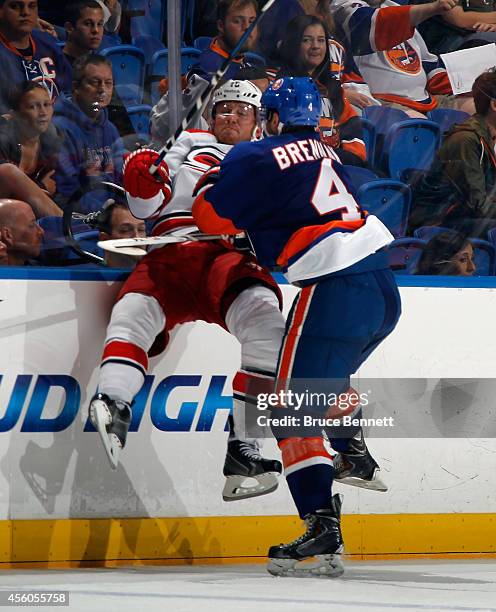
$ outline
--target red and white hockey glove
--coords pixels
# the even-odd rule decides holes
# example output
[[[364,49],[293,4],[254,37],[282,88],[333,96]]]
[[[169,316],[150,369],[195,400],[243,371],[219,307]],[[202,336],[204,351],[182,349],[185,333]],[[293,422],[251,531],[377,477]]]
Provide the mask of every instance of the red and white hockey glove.
[[[171,181],[169,175],[169,170],[165,161],[162,161],[153,175],[150,173],[150,169],[158,156],[158,152],[145,148],[136,151],[126,156],[123,167],[123,182],[125,190],[132,196],[144,199],[149,199],[155,196],[162,190],[166,202],[169,201],[171,194]]]

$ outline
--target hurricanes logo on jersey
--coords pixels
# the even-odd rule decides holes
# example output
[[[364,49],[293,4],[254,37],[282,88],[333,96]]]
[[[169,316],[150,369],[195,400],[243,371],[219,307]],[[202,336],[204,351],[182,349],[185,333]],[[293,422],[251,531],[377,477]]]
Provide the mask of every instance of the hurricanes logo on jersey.
[[[406,41],[400,45],[393,47],[391,50],[383,52],[386,59],[395,69],[408,74],[415,75],[421,73],[421,64],[420,59],[415,49]]]

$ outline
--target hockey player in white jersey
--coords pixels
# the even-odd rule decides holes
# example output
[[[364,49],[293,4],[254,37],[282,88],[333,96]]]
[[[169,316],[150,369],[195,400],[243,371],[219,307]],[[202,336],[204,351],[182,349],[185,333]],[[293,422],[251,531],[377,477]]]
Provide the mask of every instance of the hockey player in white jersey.
[[[268,271],[259,265],[252,254],[239,251],[223,241],[202,241],[170,244],[150,251],[138,265],[120,291],[108,326],[100,372],[97,395],[91,401],[89,411],[91,421],[99,431],[112,466],[117,467],[120,449],[124,447],[132,415],[132,402],[143,383],[148,367],[148,356],[159,354],[167,346],[170,332],[176,325],[197,320],[215,323],[232,333],[241,343],[241,367],[233,380],[234,404],[224,470],[226,478],[223,497],[227,501],[269,493],[277,487],[277,476],[282,470],[280,461],[263,458],[260,454],[260,440],[243,435],[243,413],[250,385],[272,387],[285,321],[280,311],[281,299],[280,290]],[[204,172],[221,161],[234,144],[257,137],[259,133],[258,120],[261,91],[250,81],[229,81],[214,94],[210,131],[184,131],[158,168],[158,179],[149,172],[158,154],[150,149],[141,149],[131,154],[124,163],[124,183],[131,212],[138,218],[154,220],[153,236],[184,234],[198,231],[191,214],[194,187]],[[253,479],[249,485],[245,482],[248,477]]]

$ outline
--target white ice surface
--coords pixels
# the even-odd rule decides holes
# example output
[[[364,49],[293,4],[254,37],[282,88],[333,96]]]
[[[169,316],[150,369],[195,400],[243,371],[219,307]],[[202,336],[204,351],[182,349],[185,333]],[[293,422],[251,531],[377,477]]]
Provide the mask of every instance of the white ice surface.
[[[263,565],[172,567],[140,567],[112,569],[44,570],[0,570],[0,592],[15,589],[34,591],[68,590],[70,594],[70,607],[53,608],[48,609],[98,612],[158,611],[171,612],[280,612],[321,611],[344,612],[425,610],[432,611],[496,611],[496,561],[470,561],[347,562],[345,575],[337,579],[305,578],[275,578],[267,575]],[[35,608],[22,607],[28,611]]]

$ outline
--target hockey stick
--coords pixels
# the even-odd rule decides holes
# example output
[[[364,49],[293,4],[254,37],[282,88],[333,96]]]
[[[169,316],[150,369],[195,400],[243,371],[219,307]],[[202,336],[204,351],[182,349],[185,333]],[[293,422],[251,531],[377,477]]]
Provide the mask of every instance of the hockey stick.
[[[192,233],[191,234],[167,236],[163,236],[136,238],[109,240],[97,242],[99,247],[107,251],[121,254],[138,256],[145,255],[146,251],[142,248],[150,245],[155,246],[160,246],[170,244],[188,242],[194,242],[208,240],[219,240],[229,238],[225,235],[215,235]]]
[[[230,65],[237,55],[252,32],[272,5],[274,4],[275,0],[267,0],[254,20],[250,25],[228,56],[214,75],[206,88],[198,97],[193,107],[184,115],[180,125],[175,132],[167,141],[163,147],[159,152],[159,155],[149,170],[153,176],[156,172],[158,167],[181,134],[202,112],[204,107],[209,99],[211,94],[227,71]]]

